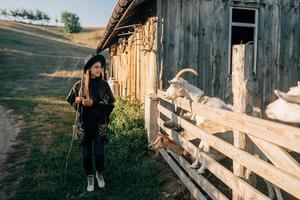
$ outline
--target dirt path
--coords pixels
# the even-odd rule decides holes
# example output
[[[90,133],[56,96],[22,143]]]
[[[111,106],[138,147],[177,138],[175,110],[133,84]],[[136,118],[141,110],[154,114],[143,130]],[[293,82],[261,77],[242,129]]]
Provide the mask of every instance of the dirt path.
[[[3,199],[4,195],[3,190],[3,182],[2,184],[3,179],[7,174],[8,173],[5,169],[10,164],[6,162],[7,157],[9,153],[13,152],[13,148],[12,146],[17,143],[16,138],[19,133],[20,133],[22,124],[23,124],[22,120],[20,120],[20,117],[13,114],[13,110],[9,109],[6,109],[2,106],[0,106],[0,199]]]
[[[4,107],[0,106],[0,170],[3,166],[3,164],[7,157],[7,154],[12,150],[11,146],[15,143],[15,139],[17,135],[20,131],[20,122],[16,121],[15,117],[12,113],[12,110],[5,109]]]
[[[17,135],[20,131],[20,129],[17,125],[13,115],[12,114],[12,110],[8,110],[0,106],[0,168],[2,168],[3,163],[5,160],[7,156],[7,155],[11,150],[11,145],[14,144],[14,141]]]

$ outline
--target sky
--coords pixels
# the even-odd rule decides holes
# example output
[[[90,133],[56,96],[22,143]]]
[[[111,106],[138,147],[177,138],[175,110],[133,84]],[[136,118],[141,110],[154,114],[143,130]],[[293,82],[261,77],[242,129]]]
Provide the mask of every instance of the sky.
[[[7,9],[21,8],[30,9],[38,9],[47,13],[52,19],[52,24],[55,24],[55,18],[60,19],[60,15],[62,11],[67,11],[75,13],[79,16],[81,25],[84,27],[104,27],[106,26],[118,0],[0,0],[0,9],[6,8]]]

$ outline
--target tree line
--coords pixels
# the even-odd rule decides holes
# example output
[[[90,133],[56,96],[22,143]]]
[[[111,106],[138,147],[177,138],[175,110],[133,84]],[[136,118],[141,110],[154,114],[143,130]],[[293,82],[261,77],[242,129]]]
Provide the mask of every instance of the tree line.
[[[5,9],[0,9],[0,14],[5,17],[9,18],[13,18],[17,20],[18,21],[27,20],[31,22],[31,23],[36,22],[44,22],[48,23],[50,20],[51,19],[49,15],[46,13],[42,11],[37,9],[33,10],[25,9],[24,8],[20,9],[16,8],[17,9],[10,9],[10,10],[3,8]]]
[[[4,18],[13,19],[17,21],[26,22],[33,23],[31,24],[38,23],[49,23],[51,19],[51,17],[46,13],[38,9],[33,10],[29,9],[21,8],[22,9],[17,8],[13,9],[7,9],[3,8],[5,9],[0,9],[0,15],[4,17]],[[63,11],[61,14],[60,18],[60,22],[64,23],[64,28],[66,32],[73,33],[80,32],[81,30],[80,19],[78,15],[67,11]],[[56,26],[59,21],[57,18],[55,18]]]

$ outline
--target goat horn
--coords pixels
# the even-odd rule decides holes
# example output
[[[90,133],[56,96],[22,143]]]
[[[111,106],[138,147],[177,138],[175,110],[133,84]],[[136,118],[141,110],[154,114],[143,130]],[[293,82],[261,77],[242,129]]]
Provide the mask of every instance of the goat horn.
[[[183,69],[178,72],[175,77],[175,79],[179,79],[183,74],[187,72],[191,72],[195,75],[198,76],[198,74],[194,69],[190,68],[185,68],[187,69]]]

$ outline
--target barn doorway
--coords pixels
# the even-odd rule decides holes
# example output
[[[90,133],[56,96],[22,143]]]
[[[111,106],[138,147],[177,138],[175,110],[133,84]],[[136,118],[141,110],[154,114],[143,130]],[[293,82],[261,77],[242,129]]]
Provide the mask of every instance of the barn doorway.
[[[236,44],[242,44],[253,43],[254,45],[254,58],[253,73],[255,76],[256,72],[256,68],[257,46],[257,28],[258,14],[256,9],[242,8],[237,8],[231,7],[230,10],[230,18],[229,39],[229,54],[228,61],[229,59],[228,65],[229,63],[228,70],[228,75],[231,76],[232,72],[232,46]]]

